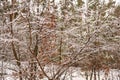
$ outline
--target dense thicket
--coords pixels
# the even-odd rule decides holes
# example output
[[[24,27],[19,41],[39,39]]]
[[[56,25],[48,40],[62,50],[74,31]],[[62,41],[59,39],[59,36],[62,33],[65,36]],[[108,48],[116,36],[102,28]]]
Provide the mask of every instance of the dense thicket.
[[[86,78],[92,80],[94,74],[94,80],[98,79],[97,78],[97,73],[99,78],[99,72],[103,70],[107,76],[110,69],[115,69],[119,70],[120,68],[120,25],[120,10],[119,12],[120,6],[116,4],[113,0],[111,0],[107,3],[103,1],[99,0],[86,0],[86,2],[81,0],[63,0],[59,1],[55,0],[1,0],[0,3],[0,60],[3,62],[7,62],[12,64],[16,66],[15,71],[16,76],[19,76],[19,80],[37,80],[45,78],[49,80],[58,80],[61,76],[69,73],[68,70],[71,67],[79,67],[85,72]],[[2,65],[1,72],[4,69]],[[87,76],[90,75],[90,78]],[[61,77],[65,79],[65,77]]]

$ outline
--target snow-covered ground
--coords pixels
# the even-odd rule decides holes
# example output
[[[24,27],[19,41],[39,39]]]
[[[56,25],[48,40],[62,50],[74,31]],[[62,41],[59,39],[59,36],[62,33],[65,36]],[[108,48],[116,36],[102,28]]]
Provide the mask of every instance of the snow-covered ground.
[[[0,75],[0,80],[14,80],[18,80],[17,77],[16,78],[13,74],[15,71],[15,66],[10,64],[11,63],[4,62],[3,64],[0,60],[0,72],[1,74],[1,70],[4,74],[5,73],[7,74],[3,76]],[[66,76],[65,80],[86,80],[85,73],[86,72],[82,72],[80,68],[76,68],[72,67],[68,70],[68,72]],[[108,78],[106,79],[111,80],[120,80],[120,70],[112,69],[111,69],[108,75]],[[102,70],[100,73],[100,80],[104,80],[105,76],[104,77],[104,73]],[[40,79],[43,80],[47,80],[45,77],[44,79]],[[62,75],[62,79],[64,76],[65,75]],[[90,75],[89,76],[90,78]],[[4,79],[3,78],[4,76]]]

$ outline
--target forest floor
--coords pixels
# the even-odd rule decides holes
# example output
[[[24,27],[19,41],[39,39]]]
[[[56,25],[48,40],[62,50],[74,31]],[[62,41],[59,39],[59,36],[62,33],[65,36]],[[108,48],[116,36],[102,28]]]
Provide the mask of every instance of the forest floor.
[[[15,66],[10,64],[11,63],[6,63],[5,61],[4,65],[0,60],[0,74],[3,73],[4,73],[3,77],[1,74],[0,76],[0,80],[19,80],[17,76],[14,75],[16,74],[12,74],[15,72],[16,68]],[[68,72],[66,76],[65,80],[86,80],[85,72],[82,72],[80,68],[71,67],[68,71]],[[110,73],[107,75],[107,79],[110,80],[120,80],[120,70],[112,69],[108,72]],[[105,80],[106,75],[105,77],[104,73],[105,75],[104,71],[101,71],[100,74],[100,80]],[[43,79],[39,79],[42,80],[48,80],[45,78]],[[88,80],[89,80],[90,76],[90,75],[89,73]],[[63,74],[62,76],[64,76]],[[98,76],[97,79],[98,80]]]

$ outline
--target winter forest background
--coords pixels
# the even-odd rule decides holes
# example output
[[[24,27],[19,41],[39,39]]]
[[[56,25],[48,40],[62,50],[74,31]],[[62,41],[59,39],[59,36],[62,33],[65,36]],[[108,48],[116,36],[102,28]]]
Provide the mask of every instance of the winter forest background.
[[[0,80],[120,80],[120,4],[119,0],[0,0]]]

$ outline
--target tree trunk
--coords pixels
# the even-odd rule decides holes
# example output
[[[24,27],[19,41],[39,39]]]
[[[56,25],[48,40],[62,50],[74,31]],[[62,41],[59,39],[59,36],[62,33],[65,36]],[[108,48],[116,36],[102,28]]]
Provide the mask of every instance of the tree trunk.
[[[98,80],[100,80],[100,71],[98,69]]]
[[[86,80],[88,80],[88,74],[86,70],[85,74]]]
[[[94,80],[96,80],[96,69],[94,67]]]
[[[37,64],[35,59],[32,59],[31,62],[30,66],[31,64],[31,73],[32,71],[31,76],[31,80],[36,80],[36,76]],[[36,58],[38,54],[38,35],[36,35],[36,43],[34,49],[34,54],[33,54]]]
[[[90,77],[90,80],[92,80],[93,73],[93,69],[92,69]]]
[[[12,41],[11,43],[13,54],[16,60],[17,65],[19,68],[19,73],[20,77],[19,75],[19,80],[22,80],[22,76],[21,75],[22,73],[20,69],[21,67],[20,68],[21,65],[19,57],[18,59],[18,54],[16,50],[14,42]],[[10,18],[10,22],[11,22],[15,19],[16,15],[15,13],[11,13],[9,17]],[[13,38],[14,36],[13,28],[13,24],[12,22],[10,26],[11,28],[11,34]],[[14,7],[16,6],[14,6],[16,2],[16,0],[12,0],[12,10],[14,10]]]

